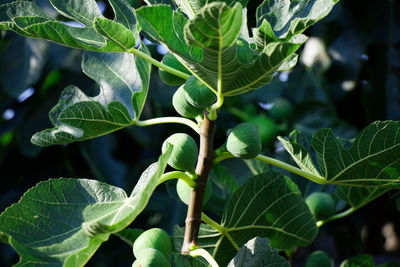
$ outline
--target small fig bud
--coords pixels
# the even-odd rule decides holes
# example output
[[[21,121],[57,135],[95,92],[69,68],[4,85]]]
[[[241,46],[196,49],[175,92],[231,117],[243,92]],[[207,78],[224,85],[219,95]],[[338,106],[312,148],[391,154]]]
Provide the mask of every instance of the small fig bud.
[[[284,98],[277,98],[272,102],[272,106],[270,110],[269,111],[270,116],[275,119],[287,119],[291,116],[293,112],[293,108],[290,102]]]
[[[152,228],[142,233],[135,241],[133,247],[133,252],[136,258],[140,258],[144,249],[150,248],[158,250],[160,252],[168,259],[170,254],[172,253],[172,242],[170,236],[163,229],[157,228]]]
[[[324,251],[318,250],[316,251],[315,251],[308,257],[306,262],[305,267],[330,267],[334,266],[332,260]]]
[[[186,82],[183,88],[184,88],[186,98],[188,102],[194,106],[194,107],[203,109],[210,106],[217,101],[217,97],[215,93],[210,90],[210,89],[194,76],[191,76]]]
[[[161,62],[165,65],[166,65],[180,71],[190,75],[190,73],[179,61],[172,53],[168,52],[164,56]],[[161,80],[165,83],[169,85],[175,85],[173,86],[181,85],[185,83],[185,80],[162,69],[159,69],[159,73]]]
[[[260,153],[262,148],[259,134],[257,128],[253,125],[249,123],[242,123],[233,128],[229,134],[227,138],[226,145],[227,150],[236,157],[244,159],[250,159],[255,157]]]
[[[180,115],[184,117],[193,119],[203,114],[203,109],[194,107],[186,98],[186,94],[183,88],[183,86],[182,86],[177,89],[173,96],[172,102],[175,109]]]
[[[162,149],[163,154],[166,149],[168,143],[173,145],[172,153],[168,161],[168,164],[175,169],[180,170],[187,171],[193,173],[196,165],[198,153],[198,148],[196,143],[192,137],[186,134],[182,133],[178,133],[172,135],[163,142]]]
[[[307,197],[305,201],[314,217],[318,220],[326,218],[331,215],[335,213],[335,206],[334,201],[330,194],[322,192],[314,192]]]

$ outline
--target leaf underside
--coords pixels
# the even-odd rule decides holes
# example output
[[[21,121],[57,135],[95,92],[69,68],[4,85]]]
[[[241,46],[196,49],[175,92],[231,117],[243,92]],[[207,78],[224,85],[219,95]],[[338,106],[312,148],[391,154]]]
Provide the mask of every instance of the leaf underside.
[[[268,238],[272,247],[279,249],[291,249],[300,246],[305,246],[311,243],[314,239],[318,231],[313,217],[303,200],[301,194],[296,185],[280,173],[271,170],[262,174],[250,177],[243,186],[237,189],[225,207],[222,219],[221,225],[223,233],[218,232],[217,230],[205,224],[201,225],[199,234],[198,243],[201,247],[208,250],[214,257],[221,266],[226,266],[231,258],[233,258],[237,251],[234,246],[233,241],[238,248],[243,245],[249,240],[257,236]],[[178,248],[181,244],[183,239],[184,229],[176,227],[174,231],[174,245]]]
[[[167,46],[193,74],[214,91],[227,96],[245,93],[258,88],[265,84],[269,83],[276,71],[289,69],[297,63],[297,56],[295,52],[307,39],[301,32],[328,14],[337,1],[330,0],[322,0],[310,1],[304,0],[291,4],[298,11],[286,15],[284,19],[289,26],[286,30],[287,34],[278,36],[271,28],[271,24],[264,18],[260,18],[262,24],[255,31],[254,37],[248,44],[247,40],[238,38],[243,32],[242,17],[243,12],[242,5],[247,1],[236,1],[214,2],[200,8],[196,7],[185,1],[188,6],[181,8],[191,19],[187,19],[180,13],[172,10],[169,6],[157,5],[137,9],[137,17],[143,29],[153,38]],[[267,5],[266,2],[272,2],[268,17],[277,20],[280,10],[281,1],[265,1],[260,7]]]
[[[365,128],[359,133],[350,147],[343,147],[333,133],[332,129],[322,129],[316,132],[312,138],[312,146],[316,154],[319,171],[312,160],[309,153],[298,143],[280,138],[281,142],[301,169],[314,175],[320,176],[326,183],[333,184],[351,186],[375,186],[388,188],[400,186],[400,122],[388,121],[378,121],[371,124]],[[386,190],[364,189],[359,189],[358,194],[366,195],[373,194],[375,197],[381,194]],[[349,189],[341,189],[346,191]]]
[[[62,178],[41,182],[26,192],[19,202],[6,209],[0,216],[0,231],[7,239],[20,256],[20,260],[16,266],[34,265],[39,266],[43,265],[50,266],[83,266],[90,258],[102,243],[108,239],[110,234],[118,232],[127,227],[145,207],[157,185],[159,180],[165,169],[173,147],[169,147],[163,155],[142,174],[130,197],[121,189],[95,180]]]

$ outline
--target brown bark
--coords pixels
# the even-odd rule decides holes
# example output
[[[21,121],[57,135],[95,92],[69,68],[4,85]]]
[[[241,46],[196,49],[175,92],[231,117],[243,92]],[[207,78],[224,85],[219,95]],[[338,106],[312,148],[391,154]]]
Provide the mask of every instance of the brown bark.
[[[184,241],[182,247],[181,253],[186,254],[190,252],[189,248],[192,243],[196,245],[200,225],[201,223],[201,216],[204,193],[208,178],[215,156],[215,152],[213,148],[213,141],[215,125],[215,121],[209,120],[205,114],[204,119],[200,127],[200,146],[197,165],[196,164],[197,183],[197,187],[191,191],[190,200],[187,213]]]

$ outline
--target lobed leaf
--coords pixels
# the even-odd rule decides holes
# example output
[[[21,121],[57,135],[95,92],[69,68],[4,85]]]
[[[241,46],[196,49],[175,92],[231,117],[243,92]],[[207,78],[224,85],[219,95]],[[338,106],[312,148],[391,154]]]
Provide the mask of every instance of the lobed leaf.
[[[234,258],[229,262],[228,267],[254,266],[276,266],[289,267],[289,264],[286,259],[280,256],[277,251],[272,249],[269,244],[269,240],[266,238],[255,237],[242,246]]]
[[[265,84],[270,82],[275,72],[290,69],[296,64],[297,60],[296,50],[308,39],[300,33],[313,23],[325,16],[332,8],[335,1],[330,4],[326,10],[317,9],[307,15],[312,16],[302,28],[298,27],[292,34],[284,39],[276,38],[268,40],[263,27],[257,28],[254,40],[251,40],[245,32],[242,17],[244,13],[241,3],[246,5],[246,1],[235,1],[213,2],[205,5],[200,2],[182,1],[181,9],[188,14],[189,20],[167,6],[158,6],[144,7],[137,10],[137,17],[143,29],[153,38],[166,45],[191,72],[214,92],[227,96],[245,93],[258,88]],[[272,1],[277,4],[283,1]],[[195,46],[192,51],[189,46]]]
[[[280,138],[281,142],[301,169],[313,175],[321,177],[325,183],[349,186],[361,186],[398,187],[400,180],[400,123],[391,121],[378,121],[371,124],[365,128],[359,133],[350,147],[344,147],[334,135],[331,129],[322,129],[316,132],[312,138],[312,146],[316,154],[319,170],[318,172],[308,152],[299,144],[294,141],[290,141]],[[356,200],[348,199],[354,197],[358,199],[355,203],[363,202],[357,194],[368,197],[369,201],[383,193],[386,190],[374,189],[364,189],[342,188],[341,196],[353,192],[351,197],[345,197],[350,203]]]
[[[243,186],[237,189],[225,207],[221,223],[220,224],[220,229],[215,229],[210,226],[202,224],[199,231],[198,244],[203,248],[208,250],[218,262],[221,266],[227,265],[229,261],[236,253],[238,248],[243,245],[249,240],[257,236],[268,238],[272,247],[279,249],[289,249],[310,244],[316,236],[318,231],[314,219],[307,206],[303,200],[300,192],[297,187],[290,179],[275,171],[270,170],[262,174],[250,177]],[[176,227],[174,231],[174,243],[176,247],[180,246],[183,238],[184,229]]]
[[[85,51],[83,55],[82,66],[83,72],[98,83],[100,87],[100,91],[98,95],[94,97],[88,97],[78,88],[74,86],[70,86],[64,89],[58,103],[50,112],[50,120],[55,127],[36,133],[32,138],[32,143],[42,146],[47,146],[57,144],[62,144],[85,140],[106,134],[131,125],[133,124],[135,119],[139,117],[142,111],[147,95],[149,85],[150,71],[150,64],[132,54],[124,53],[98,53]],[[140,48],[144,53],[149,53],[144,45]]]
[[[364,128],[357,136],[353,144],[349,148],[345,148],[338,142],[331,129],[324,129],[320,130],[313,135],[312,142],[312,146],[316,152],[318,165],[327,182],[332,183],[352,185],[366,185],[397,186],[400,179],[400,123],[391,121],[377,121]]]
[[[108,52],[125,52],[134,47],[138,39],[139,31],[133,8],[126,0],[115,0],[109,1],[115,13],[115,19],[112,21],[104,18],[101,13],[97,5],[96,1],[74,0],[60,1],[50,0],[53,7],[63,16],[72,20],[78,25],[73,27],[62,21],[58,21],[44,14],[35,3],[28,1],[16,1],[11,3],[0,5],[0,27],[7,30],[12,30],[27,37],[45,39],[62,45],[85,50]]]
[[[83,266],[90,258],[101,244],[108,239],[110,234],[118,232],[127,227],[145,207],[157,185],[159,180],[165,169],[172,150],[170,146],[163,155],[142,174],[130,197],[121,189],[95,180],[60,178],[41,182],[26,192],[19,202],[6,209],[0,216],[0,231],[3,236],[7,236],[9,242],[20,256],[20,261],[16,266],[34,265],[67,266]]]

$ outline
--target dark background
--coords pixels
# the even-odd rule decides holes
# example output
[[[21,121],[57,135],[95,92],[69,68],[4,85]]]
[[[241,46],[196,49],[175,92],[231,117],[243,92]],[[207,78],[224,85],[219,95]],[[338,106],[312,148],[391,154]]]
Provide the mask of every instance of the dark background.
[[[96,93],[96,85],[80,71],[81,52],[41,41],[22,38],[11,32],[0,31],[0,176],[2,185],[0,189],[0,211],[16,202],[25,191],[40,181],[55,177],[69,177],[97,179],[121,187],[130,192],[144,169],[159,156],[162,142],[171,134],[179,131],[190,133],[186,127],[177,125],[153,126],[144,128],[130,127],[110,135],[80,143],[44,148],[36,147],[30,143],[30,137],[36,132],[51,126],[47,114],[56,103],[63,88],[72,83],[92,94]],[[329,16],[306,31],[306,35],[313,37],[321,44],[320,59],[307,67],[301,61],[290,73],[278,74],[271,84],[246,95],[227,99],[226,107],[245,107],[255,113],[269,115],[268,110],[262,109],[278,97],[286,98],[295,110],[288,119],[275,121],[281,135],[288,135],[292,129],[298,129],[310,137],[316,130],[326,127],[333,128],[336,135],[351,140],[363,127],[376,120],[400,120],[400,5],[398,1],[342,0],[333,10]],[[363,253],[369,253],[373,255],[377,264],[391,259],[399,261],[400,247],[385,249],[388,237],[399,239],[400,233],[399,196],[397,191],[391,191],[352,215],[321,227],[319,236],[310,247],[296,251],[295,266],[302,266],[307,255],[318,249],[325,250],[338,266],[346,258]],[[160,227],[172,233],[173,225],[184,223],[186,207],[175,199],[174,186],[161,186],[154,194],[149,205],[131,227],[144,229]],[[173,109],[170,101],[176,88],[162,84],[154,68],[147,104],[143,114],[144,118],[177,115]],[[87,266],[130,266],[133,260],[132,249],[113,235],[109,241],[103,245]],[[242,120],[225,110],[220,113],[215,144],[222,145],[226,130]],[[0,244],[0,265],[8,266],[16,262],[18,257],[8,245]],[[250,173],[246,167],[227,161],[227,165],[240,183]],[[265,153],[289,161],[276,142],[265,146]],[[250,28],[255,26],[254,13],[256,7],[263,1],[250,1],[248,7]],[[150,48],[155,58],[161,59],[160,48],[153,43]],[[55,13],[45,0],[36,2],[51,14]],[[318,186],[302,188],[305,196],[314,190],[322,190]],[[385,237],[382,233],[383,227],[389,230],[392,224],[395,232]],[[105,15],[112,18],[112,10],[105,4]],[[321,188],[328,193],[333,188]],[[299,54],[307,53],[301,48]],[[218,211],[212,210],[217,218]]]

